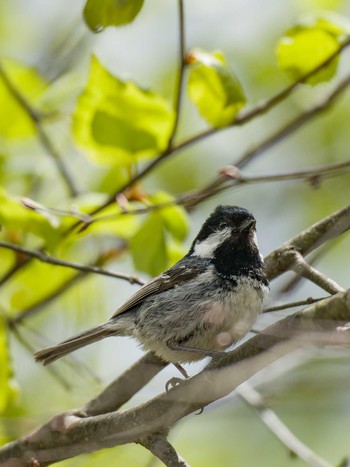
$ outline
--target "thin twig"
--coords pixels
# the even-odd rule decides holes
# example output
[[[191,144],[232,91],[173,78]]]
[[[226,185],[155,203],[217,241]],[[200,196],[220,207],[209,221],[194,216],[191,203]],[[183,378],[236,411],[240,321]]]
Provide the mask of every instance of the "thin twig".
[[[292,171],[274,174],[269,174],[258,176],[252,176],[246,175],[237,170],[237,174],[230,178],[234,181],[234,185],[228,184],[220,188],[220,191],[232,188],[234,186],[242,184],[249,184],[271,182],[276,182],[290,180],[308,180],[312,183],[320,181],[322,178],[345,175],[344,169],[350,169],[350,161],[324,165],[297,171]],[[98,222],[109,221],[127,215],[139,215],[162,209],[176,205],[193,206],[194,201],[198,200],[198,195],[202,190],[192,191],[178,196],[172,200],[135,209],[129,210],[123,210],[116,214],[98,216],[94,218],[87,214],[79,212],[59,209],[48,207],[41,204],[39,207],[34,207],[37,203],[27,198],[21,202],[26,206],[33,210],[50,212],[62,216],[76,218],[87,224],[87,228],[91,225]],[[230,177],[229,172],[232,167],[236,171],[236,167],[228,166],[221,170],[221,174],[225,173],[225,178]],[[216,191],[211,195],[218,193],[218,189]],[[204,196],[199,199],[203,200]],[[206,196],[209,196],[208,192]]]
[[[12,250],[23,254],[31,257],[37,259],[42,262],[55,265],[69,268],[86,272],[103,275],[116,278],[125,280],[133,284],[138,284],[143,285],[144,281],[135,276],[111,271],[102,268],[97,266],[78,264],[80,263],[71,262],[55,258],[47,254],[42,251],[35,250],[31,250],[12,244],[6,242],[0,241],[0,248],[4,248]]]
[[[0,279],[0,287],[6,283],[15,273],[27,264],[30,260],[30,258],[25,258],[23,259],[17,259],[17,260],[14,264]]]
[[[12,321],[8,320],[9,326],[11,330],[12,333],[16,339],[23,347],[25,349],[31,354],[32,356],[35,351],[33,347],[23,336],[16,325]],[[67,390],[72,388],[71,384],[59,373],[55,367],[51,367],[53,368],[49,368],[49,371],[54,378]]]
[[[262,396],[248,383],[244,383],[235,390],[249,406],[255,409],[264,423],[281,442],[292,452],[298,457],[303,460],[312,467],[331,467],[331,464],[326,461],[319,456],[307,446],[289,430],[289,429],[281,420],[272,409],[266,407]]]
[[[350,75],[339,83],[337,87],[322,101],[294,118],[255,147],[244,154],[231,165],[241,169],[258,156],[261,155],[292,134],[315,117],[323,112],[331,106],[341,94],[350,84]],[[193,206],[214,195],[233,186],[228,184],[222,185],[227,181],[225,177],[221,175],[210,182],[202,188],[192,193],[192,201],[190,205]],[[234,184],[239,183],[235,180]]]
[[[263,313],[273,312],[301,306],[308,305],[321,301],[327,298],[329,298],[329,296],[325,296],[327,297],[314,298],[310,297],[304,300],[297,301],[283,304],[265,308],[263,309]]]
[[[269,182],[284,181],[288,180],[309,179],[309,180],[320,179],[326,176],[332,176],[339,175],[339,172],[344,175],[344,169],[350,169],[350,160],[345,162],[337,163],[325,165],[313,168],[302,170],[285,172],[274,174],[269,175],[249,176],[241,174],[233,178],[239,183],[248,183]]]
[[[0,75],[3,82],[13,97],[26,113],[31,120],[37,131],[39,140],[49,155],[50,155],[63,179],[71,196],[75,197],[79,193],[72,176],[62,159],[60,155],[54,146],[43,127],[41,121],[43,116],[32,107],[24,96],[14,84],[8,74],[0,62]]]
[[[185,26],[184,9],[183,0],[178,0],[178,5],[179,39],[179,68],[176,82],[175,86],[174,97],[174,104],[175,118],[173,127],[166,152],[170,150],[173,146],[173,142],[177,132],[180,117],[182,96],[184,75],[186,65],[185,58]]]

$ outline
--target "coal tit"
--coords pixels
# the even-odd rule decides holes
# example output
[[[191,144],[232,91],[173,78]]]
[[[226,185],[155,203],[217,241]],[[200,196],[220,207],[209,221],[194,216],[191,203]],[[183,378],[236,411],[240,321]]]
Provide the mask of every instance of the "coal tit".
[[[187,254],[172,267],[147,283],[122,304],[107,322],[73,337],[55,346],[36,352],[35,359],[46,365],[79,348],[109,336],[128,336],[136,338],[145,350],[151,350],[165,361],[177,364],[199,360],[208,355],[213,356],[217,352],[221,352],[240,339],[250,330],[257,317],[261,313],[264,296],[268,289],[268,282],[264,274],[263,259],[259,252],[256,237],[256,222],[252,214],[244,208],[219,205],[204,223]]]

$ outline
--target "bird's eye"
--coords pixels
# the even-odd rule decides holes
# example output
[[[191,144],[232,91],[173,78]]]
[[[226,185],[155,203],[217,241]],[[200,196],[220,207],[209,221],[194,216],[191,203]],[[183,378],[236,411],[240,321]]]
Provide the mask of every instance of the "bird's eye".
[[[219,231],[220,230],[224,230],[223,229],[227,228],[227,222],[223,221],[221,221],[218,226]]]

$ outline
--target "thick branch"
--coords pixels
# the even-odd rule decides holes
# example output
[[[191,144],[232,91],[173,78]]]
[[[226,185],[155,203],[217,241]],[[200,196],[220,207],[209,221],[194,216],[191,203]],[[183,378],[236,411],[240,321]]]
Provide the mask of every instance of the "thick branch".
[[[334,294],[345,290],[341,287],[334,281],[330,279],[323,274],[307,263],[302,255],[298,252],[294,250],[289,250],[291,251],[285,253],[285,255],[290,255],[293,262],[294,260],[293,270],[300,275],[308,279],[316,284],[331,294]]]
[[[350,290],[317,303],[304,310],[286,318],[267,328],[263,334],[254,337],[218,361],[211,363],[207,370],[180,385],[140,406],[121,413],[113,412],[81,419],[82,410],[58,415],[48,423],[29,435],[0,449],[0,461],[11,458],[28,459],[29,455],[45,465],[82,453],[139,440],[150,434],[165,431],[184,416],[226,395],[254,374],[293,350],[308,343],[332,343],[337,344],[350,343],[346,333],[334,332],[338,325],[350,320]]]
[[[288,253],[292,249],[304,256],[326,242],[339,236],[350,228],[350,204],[344,208],[323,219],[305,230],[292,239],[285,243],[265,258],[265,262],[267,269],[267,274],[270,281],[292,267],[293,259]]]
[[[169,442],[166,437],[160,434],[153,435],[153,434],[142,438],[142,439],[137,442],[143,446],[151,452],[158,458],[168,467],[190,467],[188,463],[178,454],[174,448]]]

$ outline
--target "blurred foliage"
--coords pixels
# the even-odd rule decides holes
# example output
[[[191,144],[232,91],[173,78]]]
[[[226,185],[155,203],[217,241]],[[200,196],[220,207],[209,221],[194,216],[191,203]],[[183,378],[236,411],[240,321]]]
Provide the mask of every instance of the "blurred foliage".
[[[264,254],[321,217],[342,206],[349,198],[349,175],[317,184],[285,183],[244,187],[222,193],[192,216],[195,226],[188,237],[192,223],[184,207],[170,205],[176,194],[205,186],[223,165],[230,164],[279,129],[282,123],[323,97],[326,88],[304,86],[269,115],[237,130],[225,131],[174,154],[168,162],[120,196],[115,193],[167,149],[170,141],[176,145],[189,135],[230,126],[249,100],[250,107],[276,93],[291,80],[296,80],[328,58],[349,35],[349,0],[292,0],[278,3],[268,0],[262,11],[259,1],[223,2],[219,8],[211,2],[185,4],[186,31],[191,49],[186,55],[186,69],[178,131],[172,142],[176,115],[167,92],[177,72],[175,49],[178,45],[176,3],[111,0],[79,2],[35,3],[0,1],[1,68],[0,81],[0,240],[31,249],[42,249],[55,257],[85,264],[96,264],[135,275],[135,269],[152,277],[182,258],[201,220],[217,202],[244,205],[256,214]],[[1,248],[0,273],[1,294],[0,345],[0,438],[2,442],[24,434],[52,415],[95,395],[97,385],[84,384],[83,391],[64,392],[53,376],[36,365],[25,347],[37,347],[67,336],[67,329],[78,321],[82,328],[98,314],[98,319],[108,316],[133,289],[124,282],[94,276],[42,307],[44,302],[75,278],[77,271],[32,261],[12,275],[11,271],[25,259],[25,255]],[[248,409],[231,406],[225,413],[209,409],[201,417],[188,419],[173,435],[181,453],[196,465],[258,465],[265,466],[302,465],[291,458]],[[344,96],[337,106],[250,164],[249,171],[264,174],[347,160],[350,135],[348,128],[349,97]],[[335,442],[343,453],[347,442],[340,441],[342,429],[335,425],[332,433],[327,429],[328,412],[321,409],[313,426],[306,410],[321,395],[327,407],[339,393],[347,394],[347,379],[337,386],[342,370],[329,377],[322,366],[305,379],[305,387],[312,387],[313,398],[305,398],[306,391],[290,386],[281,389],[281,404],[299,394],[301,408],[293,420],[303,437],[315,429],[311,444],[338,462]],[[151,455],[140,447],[129,446],[66,461],[61,465],[146,465]],[[39,122],[81,191],[76,197],[66,192],[53,155],[37,136]],[[345,287],[350,281],[349,267],[344,262],[344,251],[337,246],[322,264]],[[6,321],[29,309],[35,309],[23,333],[24,341],[17,341]],[[335,83],[342,59],[337,59],[306,82],[313,85],[323,82]],[[91,359],[106,380],[116,376],[130,352],[124,351],[122,360],[115,355],[115,373],[105,375],[105,362],[94,353]],[[67,10],[77,29],[86,28],[72,56],[76,37],[66,32]],[[341,427],[350,421],[340,406],[335,413]],[[45,388],[45,404],[37,398],[38,385]],[[316,290],[303,287],[300,298],[314,294]],[[95,33],[110,28],[92,40],[86,25]],[[22,203],[24,196],[34,201],[32,209]],[[56,367],[65,379],[68,373],[63,365]],[[322,389],[322,374],[328,382],[327,391]],[[23,395],[20,403],[15,376]],[[277,63],[272,60],[276,49]]]
[[[4,317],[0,315],[0,415],[3,417],[5,413],[10,411],[13,406],[18,395],[18,388],[13,378],[13,373],[8,343],[6,323]]]
[[[2,59],[1,66],[3,70],[0,74],[0,99],[1,103],[0,110],[0,135],[9,138],[18,138],[31,136],[36,133],[36,128],[31,117],[19,102],[17,97],[10,91],[6,82],[6,76],[10,80],[18,94],[28,101],[31,105],[35,106],[38,99],[46,89],[47,83],[35,68],[29,67],[14,60],[10,59]]]

